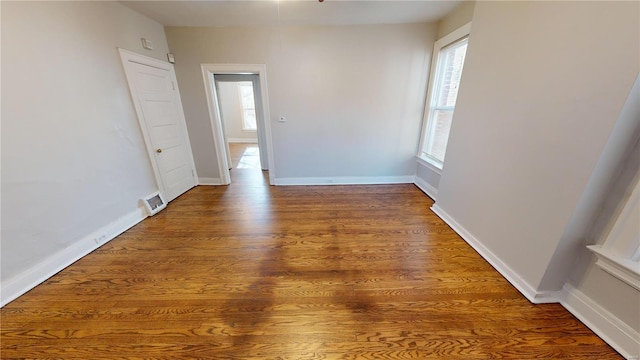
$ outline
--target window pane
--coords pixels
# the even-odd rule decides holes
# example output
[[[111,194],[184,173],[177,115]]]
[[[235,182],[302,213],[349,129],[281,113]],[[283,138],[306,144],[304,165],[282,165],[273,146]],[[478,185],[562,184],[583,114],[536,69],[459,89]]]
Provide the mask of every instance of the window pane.
[[[253,90],[253,86],[251,82],[244,82],[240,83],[240,89],[242,105],[243,109],[254,109],[255,107]]]
[[[459,86],[463,68],[467,45],[467,40],[465,39],[442,50],[440,59],[441,63],[440,72],[440,82],[435,107],[455,106],[457,98]]]
[[[255,109],[245,109],[243,112],[243,130],[255,130],[257,129],[256,122],[256,116]]]
[[[252,82],[239,82],[238,85],[240,92],[240,97],[243,113],[242,130],[249,130],[253,131],[257,130],[257,127],[253,86]]]
[[[466,37],[444,47],[439,51],[435,66],[436,72],[432,86],[432,96],[430,100],[427,122],[427,126],[423,143],[422,155],[443,163],[457,98],[461,78],[463,69],[468,41]]]
[[[433,112],[431,124],[428,137],[425,146],[424,152],[428,155],[442,162],[444,161],[446,148],[448,141],[448,137],[451,126],[453,114],[453,110],[435,110]]]

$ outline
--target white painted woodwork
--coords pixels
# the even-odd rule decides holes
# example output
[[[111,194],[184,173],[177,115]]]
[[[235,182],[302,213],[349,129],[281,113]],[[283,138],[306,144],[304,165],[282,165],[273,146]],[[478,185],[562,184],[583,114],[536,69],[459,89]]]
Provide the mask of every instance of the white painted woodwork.
[[[561,293],[561,304],[600,337],[622,355],[625,359],[636,360],[640,359],[640,333],[608,309],[592,299],[591,297],[569,283],[565,283]]]
[[[211,126],[215,149],[215,156],[217,160],[220,179],[222,185],[230,184],[231,180],[227,156],[227,146],[224,136],[224,132],[216,90],[214,84],[214,74],[254,74],[258,75],[259,81],[259,88],[261,104],[256,104],[256,112],[262,111],[261,116],[257,114],[260,118],[265,119],[265,121],[258,120],[258,142],[266,145],[266,162],[264,156],[265,148],[261,146],[261,161],[263,168],[269,168],[269,181],[271,185],[275,184],[275,164],[271,125],[270,118],[269,101],[266,70],[266,65],[262,64],[201,64],[201,72],[206,94],[208,109],[208,114]],[[258,90],[254,82],[254,92]],[[265,162],[268,166],[264,166]]]
[[[197,184],[194,165],[174,72],[172,64],[150,59],[120,49],[131,93],[136,109],[158,185],[167,201],[171,201]]]
[[[640,247],[640,181],[638,181],[631,195],[627,200],[622,211],[616,219],[612,229],[602,245],[592,245],[587,247],[597,255],[598,259],[596,264],[604,270],[640,291],[640,262],[637,257]]]

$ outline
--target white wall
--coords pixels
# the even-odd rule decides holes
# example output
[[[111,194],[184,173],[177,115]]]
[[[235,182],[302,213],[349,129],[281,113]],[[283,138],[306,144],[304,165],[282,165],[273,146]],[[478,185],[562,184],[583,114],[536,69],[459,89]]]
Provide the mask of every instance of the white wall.
[[[447,35],[458,28],[473,20],[472,19],[475,6],[475,1],[464,1],[454,9],[438,22],[437,33],[437,40]]]
[[[465,3],[439,22],[438,37],[445,35],[473,15],[469,50],[442,178],[430,167],[418,162],[416,184],[437,197],[435,210],[530,299],[537,302],[560,302],[624,356],[637,358],[640,354],[640,292],[596,266],[595,257],[585,246],[603,241],[620,205],[628,194],[629,185],[640,172],[640,51],[640,9],[637,3],[538,3],[534,2],[502,3],[481,2],[474,8],[472,3]]]
[[[223,119],[226,138],[228,142],[244,142],[257,143],[257,131],[242,130],[242,123],[243,119],[241,98],[237,82],[218,82],[218,96],[220,103],[220,109]]]
[[[592,173],[640,68],[640,40],[638,30],[639,3],[635,2],[478,2],[475,7],[472,32],[447,153],[447,159],[440,182],[436,206],[463,228],[468,236],[502,262],[504,272],[508,273],[533,295],[546,291],[557,291],[568,273],[557,274],[556,287],[540,287],[547,269],[559,261],[573,261],[572,257],[553,258],[573,214]]]
[[[176,55],[176,69],[199,176],[218,177],[207,107],[200,67],[204,63],[266,64],[267,70],[276,174],[279,179],[362,177],[412,178],[415,172],[415,156],[425,95],[427,73],[435,34],[435,24],[407,24],[401,25],[340,26],[330,27],[196,28],[165,28],[171,49]],[[287,123],[278,123],[280,115],[287,117]]]
[[[163,26],[115,2],[10,2],[2,1],[2,49],[2,210],[1,275],[3,285],[21,287],[20,281],[46,275],[45,263],[51,266],[74,260],[69,249],[89,249],[94,240],[86,237],[105,235],[119,225],[139,219],[138,200],[156,190],[156,186],[128,89],[117,48],[121,47],[163,60],[168,52]],[[141,36],[153,41],[154,51],[142,50],[140,42]],[[13,295],[3,292],[3,301]]]

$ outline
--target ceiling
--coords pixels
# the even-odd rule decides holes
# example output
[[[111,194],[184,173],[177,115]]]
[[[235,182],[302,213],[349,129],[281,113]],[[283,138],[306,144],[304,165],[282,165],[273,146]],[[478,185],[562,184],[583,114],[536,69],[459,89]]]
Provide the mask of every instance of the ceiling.
[[[159,22],[165,26],[193,26],[216,27],[250,26],[303,25],[341,25],[388,24],[426,22],[438,20],[462,2],[454,0],[435,1],[425,0],[402,1],[398,0],[377,1],[359,0],[326,0],[321,3],[316,0],[302,0],[220,1],[216,0],[202,1],[179,0],[175,1],[139,1],[120,1],[125,5]]]

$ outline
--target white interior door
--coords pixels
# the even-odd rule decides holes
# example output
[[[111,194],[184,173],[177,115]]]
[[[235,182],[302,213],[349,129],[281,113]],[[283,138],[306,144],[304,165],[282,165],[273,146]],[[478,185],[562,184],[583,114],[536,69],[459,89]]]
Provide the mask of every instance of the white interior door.
[[[167,63],[123,50],[120,50],[128,82],[154,171],[161,191],[167,201],[171,201],[197,184],[193,159],[190,146],[173,66]]]

